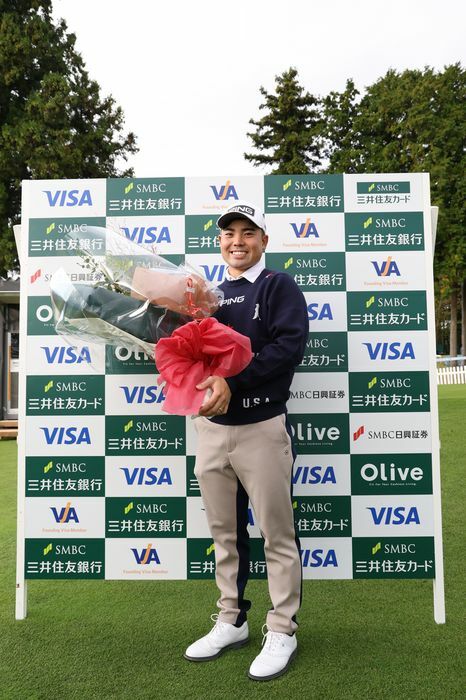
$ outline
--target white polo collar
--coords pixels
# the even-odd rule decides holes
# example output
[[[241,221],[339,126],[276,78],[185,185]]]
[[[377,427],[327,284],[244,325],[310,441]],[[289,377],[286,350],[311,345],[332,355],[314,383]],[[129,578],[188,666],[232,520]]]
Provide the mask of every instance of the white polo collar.
[[[245,271],[238,277],[232,277],[228,272],[228,267],[225,274],[225,280],[233,282],[244,278],[253,284],[265,268],[265,265],[262,258],[256,264],[249,268]]]

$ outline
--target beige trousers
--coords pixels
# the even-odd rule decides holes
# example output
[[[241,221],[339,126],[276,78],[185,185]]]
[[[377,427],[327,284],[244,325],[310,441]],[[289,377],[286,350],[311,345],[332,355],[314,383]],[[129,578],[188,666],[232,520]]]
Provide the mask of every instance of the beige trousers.
[[[226,426],[214,423],[205,418],[195,419],[198,436],[198,446],[195,469],[195,474],[199,482],[208,522],[215,546],[216,564],[216,581],[220,592],[219,607],[221,620],[239,626],[244,623],[250,603],[244,599],[244,591],[249,575],[248,497],[250,501],[264,539],[269,593],[273,607],[268,613],[266,623],[273,631],[291,634],[298,628],[295,617],[300,605],[302,577],[299,544],[295,533],[291,493],[293,454],[291,440],[286,428],[284,414],[271,419],[247,425]]]

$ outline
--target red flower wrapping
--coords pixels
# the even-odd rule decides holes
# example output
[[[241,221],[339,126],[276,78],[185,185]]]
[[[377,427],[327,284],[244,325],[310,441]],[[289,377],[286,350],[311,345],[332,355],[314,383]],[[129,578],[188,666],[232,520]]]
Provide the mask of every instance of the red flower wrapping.
[[[250,339],[213,318],[209,317],[200,321],[190,322],[175,330],[170,337],[159,340],[155,349],[155,356],[157,368],[160,374],[159,382],[166,381],[163,391],[165,396],[164,409],[167,413],[181,415],[198,414],[204,400],[205,390],[198,391],[195,387],[209,376],[214,375],[225,377],[236,375],[248,365],[253,356]]]

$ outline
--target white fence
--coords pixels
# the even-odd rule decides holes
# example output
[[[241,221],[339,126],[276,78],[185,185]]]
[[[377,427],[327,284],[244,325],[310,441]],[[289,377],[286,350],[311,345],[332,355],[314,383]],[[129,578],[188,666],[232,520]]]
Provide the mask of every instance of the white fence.
[[[438,384],[466,384],[466,366],[464,363],[466,356],[458,356],[456,357],[449,357],[437,358],[437,365],[440,363],[447,363],[447,366],[437,366],[437,372]],[[449,366],[449,362],[461,361],[463,366]]]

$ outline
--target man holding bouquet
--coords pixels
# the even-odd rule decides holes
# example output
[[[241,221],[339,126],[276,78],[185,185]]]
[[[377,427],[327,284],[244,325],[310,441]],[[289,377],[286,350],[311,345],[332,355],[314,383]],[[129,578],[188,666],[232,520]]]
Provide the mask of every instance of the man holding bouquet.
[[[296,654],[296,614],[300,605],[302,580],[299,543],[295,533],[291,494],[293,451],[290,427],[287,420],[286,403],[295,368],[302,359],[308,332],[308,315],[304,298],[291,276],[264,268],[263,256],[268,240],[264,215],[255,204],[236,202],[219,219],[221,253],[228,266],[226,279],[221,286],[225,297],[216,315],[218,320],[250,338],[254,356],[247,368],[233,377],[211,376],[196,388],[203,390],[211,389],[212,395],[203,402],[197,421],[198,443],[195,472],[199,482],[210,530],[215,544],[216,581],[221,593],[218,603],[220,611],[214,627],[209,633],[189,646],[184,656],[191,661],[213,660],[226,650],[243,646],[249,639],[247,615],[251,603],[244,596],[249,570],[248,500],[250,500],[264,540],[269,592],[273,607],[267,614],[265,644],[249,669],[249,677],[255,680],[268,680],[283,674]]]

